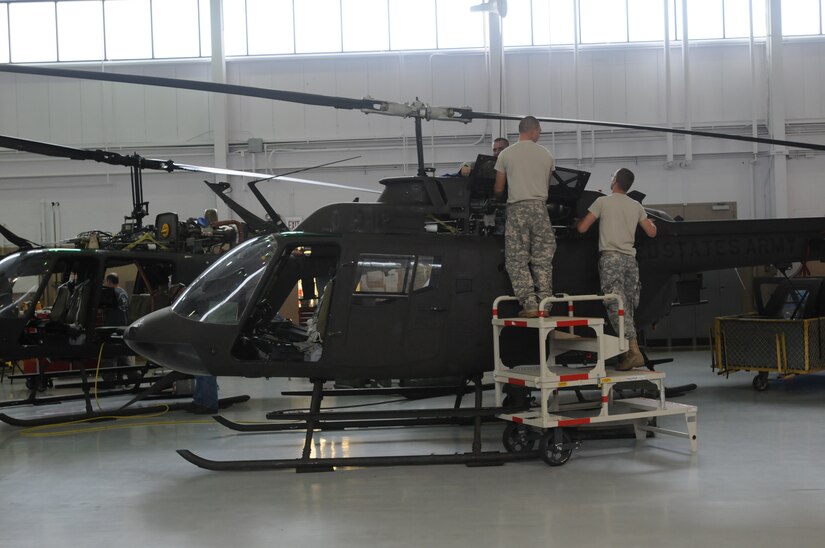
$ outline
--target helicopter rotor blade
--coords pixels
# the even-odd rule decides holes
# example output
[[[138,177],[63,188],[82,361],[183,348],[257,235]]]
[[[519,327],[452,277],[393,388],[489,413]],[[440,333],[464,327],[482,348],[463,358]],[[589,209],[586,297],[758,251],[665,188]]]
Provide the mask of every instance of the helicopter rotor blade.
[[[250,172],[219,168],[173,163],[171,168],[188,171],[209,173],[213,174],[246,177],[260,179],[262,174],[258,172]],[[380,194],[382,191],[351,186],[286,176],[275,176],[270,178],[272,180],[278,180],[303,184],[361,192]]]
[[[519,115],[474,111],[468,107],[432,107],[418,101],[409,104],[385,101],[369,98],[359,99],[210,82],[126,74],[107,73],[72,69],[64,69],[6,64],[0,64],[0,72],[5,72],[147,85],[212,92],[268,99],[301,104],[358,110],[367,113],[426,119],[432,121],[455,121],[467,123],[476,119],[518,121],[525,116]],[[825,145],[760,137],[628,123],[536,116],[538,120],[544,122],[609,127],[696,136],[825,151]]]
[[[199,91],[205,91],[275,100],[308,105],[332,107],[342,109],[386,110],[388,106],[384,102],[371,99],[359,99],[254,87],[213,82],[124,74],[110,73],[72,69],[64,69],[6,64],[0,64],[0,72],[6,72],[35,75],[72,78],[121,83],[138,84]]]
[[[575,119],[535,116],[538,121],[552,123],[575,124],[594,126],[608,127],[697,136],[722,139],[807,149],[825,151],[825,145],[813,143],[801,142],[723,133],[648,125],[603,121]],[[515,115],[484,112],[478,112],[463,108],[452,109],[457,114],[451,119],[460,121],[476,119],[520,121],[526,115]]]

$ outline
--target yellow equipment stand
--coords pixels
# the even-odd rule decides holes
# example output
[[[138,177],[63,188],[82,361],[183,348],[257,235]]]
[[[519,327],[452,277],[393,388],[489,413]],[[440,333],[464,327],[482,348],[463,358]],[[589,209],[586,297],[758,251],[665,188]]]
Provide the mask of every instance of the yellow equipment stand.
[[[538,439],[540,455],[549,465],[561,465],[568,461],[576,445],[563,428],[623,421],[632,423],[638,440],[646,439],[646,432],[655,432],[689,439],[692,453],[697,451],[696,421],[697,407],[664,400],[664,372],[638,370],[620,371],[606,368],[604,361],[627,350],[627,342],[624,336],[622,298],[614,294],[576,296],[565,295],[543,299],[539,306],[539,311],[548,310],[555,303],[567,303],[568,316],[545,316],[542,312],[539,318],[503,318],[498,315],[501,302],[517,300],[511,296],[499,296],[493,304],[494,370],[496,405],[500,407],[504,404],[504,386],[513,386],[540,390],[540,408],[523,412],[499,414],[499,418],[510,421],[503,435],[504,447],[511,452],[530,451]],[[506,367],[501,360],[500,347],[502,330],[507,328],[535,329],[538,336],[540,363]],[[601,301],[616,300],[619,305],[620,324],[618,337],[604,334],[604,318],[574,316],[575,301]],[[616,385],[635,381],[647,381],[656,385],[660,395],[659,399],[643,398],[613,399],[613,389]],[[555,356],[571,350],[591,352],[598,356],[595,365],[574,368],[556,365]],[[602,391],[599,402],[564,403],[561,399],[560,388],[591,387]],[[687,432],[665,429],[648,425],[649,419],[671,415],[684,415],[687,427]],[[595,331],[595,337],[584,337],[573,334],[574,327],[587,327]]]

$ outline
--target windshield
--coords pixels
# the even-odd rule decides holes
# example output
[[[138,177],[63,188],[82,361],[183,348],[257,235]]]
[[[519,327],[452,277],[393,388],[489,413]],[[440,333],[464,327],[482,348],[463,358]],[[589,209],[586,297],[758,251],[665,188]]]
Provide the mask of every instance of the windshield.
[[[172,308],[173,312],[189,319],[213,324],[237,324],[263,274],[270,259],[274,256],[277,246],[274,236],[270,235],[250,240],[223,256],[192,283]]]
[[[42,280],[42,276],[48,273],[49,267],[49,259],[46,253],[36,251],[25,254],[13,254],[0,260],[0,318],[16,318],[24,316],[29,307],[33,306],[33,300]]]

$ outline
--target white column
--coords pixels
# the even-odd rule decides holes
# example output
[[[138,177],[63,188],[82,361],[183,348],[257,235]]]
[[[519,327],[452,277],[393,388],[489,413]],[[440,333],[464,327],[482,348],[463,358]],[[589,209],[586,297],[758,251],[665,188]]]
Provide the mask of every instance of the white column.
[[[781,140],[786,140],[784,98],[784,72],[781,25],[781,0],[768,0],[767,7],[767,36],[766,41],[768,81],[768,114],[767,125],[770,137]],[[789,216],[786,148],[782,146],[772,146],[771,150],[772,174],[772,193],[767,197],[773,200],[772,208],[767,208],[768,213],[775,218],[785,217]]]
[[[494,10],[488,12],[488,86],[490,110],[494,112],[506,112],[503,84],[504,80],[504,61],[501,16]],[[506,137],[506,126],[504,121],[493,121],[491,128],[491,138]]]
[[[212,93],[209,100],[211,121],[214,145],[214,166],[220,168],[227,168],[228,162],[227,98],[225,94]],[[226,83],[226,63],[224,47],[223,12],[223,0],[210,0],[211,28],[211,74],[213,82]],[[216,196],[216,205],[219,219],[227,219],[232,218],[232,211]],[[224,179],[224,177],[216,177],[216,179]]]
[[[687,2],[682,2],[682,39],[683,81],[684,105],[684,129],[688,130],[692,130],[692,119],[691,106],[692,96],[690,74],[689,45],[689,36],[688,29],[689,25],[688,16]],[[685,151],[683,167],[690,167],[692,160],[692,135],[685,135]]]

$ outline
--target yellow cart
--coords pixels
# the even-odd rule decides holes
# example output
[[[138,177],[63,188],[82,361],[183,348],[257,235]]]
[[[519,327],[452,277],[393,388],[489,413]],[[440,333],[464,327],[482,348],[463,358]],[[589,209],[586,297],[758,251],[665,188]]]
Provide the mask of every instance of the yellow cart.
[[[714,345],[712,368],[725,375],[739,371],[752,371],[757,373],[753,380],[753,388],[762,392],[767,389],[770,373],[775,373],[781,378],[789,376],[814,373],[825,370],[825,318],[820,317],[805,319],[771,319],[749,316],[715,317],[713,337]]]

